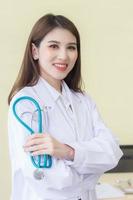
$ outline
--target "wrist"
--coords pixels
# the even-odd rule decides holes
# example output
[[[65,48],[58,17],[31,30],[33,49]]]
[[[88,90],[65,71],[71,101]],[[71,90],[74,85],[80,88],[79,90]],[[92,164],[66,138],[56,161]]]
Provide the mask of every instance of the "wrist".
[[[74,159],[75,150],[70,146],[66,144],[64,144],[65,150],[65,154],[64,159],[73,161]]]

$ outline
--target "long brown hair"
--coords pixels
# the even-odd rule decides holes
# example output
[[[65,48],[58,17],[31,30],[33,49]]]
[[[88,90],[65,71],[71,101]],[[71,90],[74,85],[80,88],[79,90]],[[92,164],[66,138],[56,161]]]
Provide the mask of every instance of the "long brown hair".
[[[32,43],[33,43],[38,47],[45,36],[56,27],[63,28],[68,30],[76,37],[77,43],[78,57],[75,64],[73,68],[70,72],[65,79],[64,79],[69,88],[77,92],[82,92],[81,87],[82,82],[81,73],[81,65],[80,44],[80,38],[78,30],[72,22],[64,16],[60,15],[47,14],[40,18],[33,27],[29,37],[25,51],[25,52],[20,70],[18,74],[18,76],[13,86],[8,98],[8,102],[10,105],[10,102],[14,95],[25,86],[31,86],[35,85],[38,81],[40,74],[40,68],[36,66],[38,65],[37,61],[33,59],[32,52]]]

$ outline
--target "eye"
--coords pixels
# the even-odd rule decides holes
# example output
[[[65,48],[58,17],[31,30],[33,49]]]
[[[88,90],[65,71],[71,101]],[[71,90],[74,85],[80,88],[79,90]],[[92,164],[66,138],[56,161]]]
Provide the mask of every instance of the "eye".
[[[76,50],[78,48],[75,46],[68,46],[68,49],[72,50]]]
[[[56,44],[52,44],[48,47],[55,49],[59,48],[58,47],[58,45]]]

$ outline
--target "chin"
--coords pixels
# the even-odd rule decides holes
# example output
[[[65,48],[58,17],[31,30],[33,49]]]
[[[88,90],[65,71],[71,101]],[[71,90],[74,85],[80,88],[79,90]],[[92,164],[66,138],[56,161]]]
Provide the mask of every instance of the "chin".
[[[61,80],[65,79],[68,74],[63,74],[65,75],[61,74],[63,75],[58,75],[54,77],[56,79],[61,81]]]

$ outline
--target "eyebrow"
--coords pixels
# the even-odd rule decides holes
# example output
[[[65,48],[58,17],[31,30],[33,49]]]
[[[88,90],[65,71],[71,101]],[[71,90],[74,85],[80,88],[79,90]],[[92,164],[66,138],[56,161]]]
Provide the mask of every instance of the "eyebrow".
[[[51,40],[47,42],[50,43],[54,43],[59,44],[60,42],[55,40]],[[68,45],[73,45],[77,46],[77,43],[73,42],[69,42],[71,43],[68,43]]]

